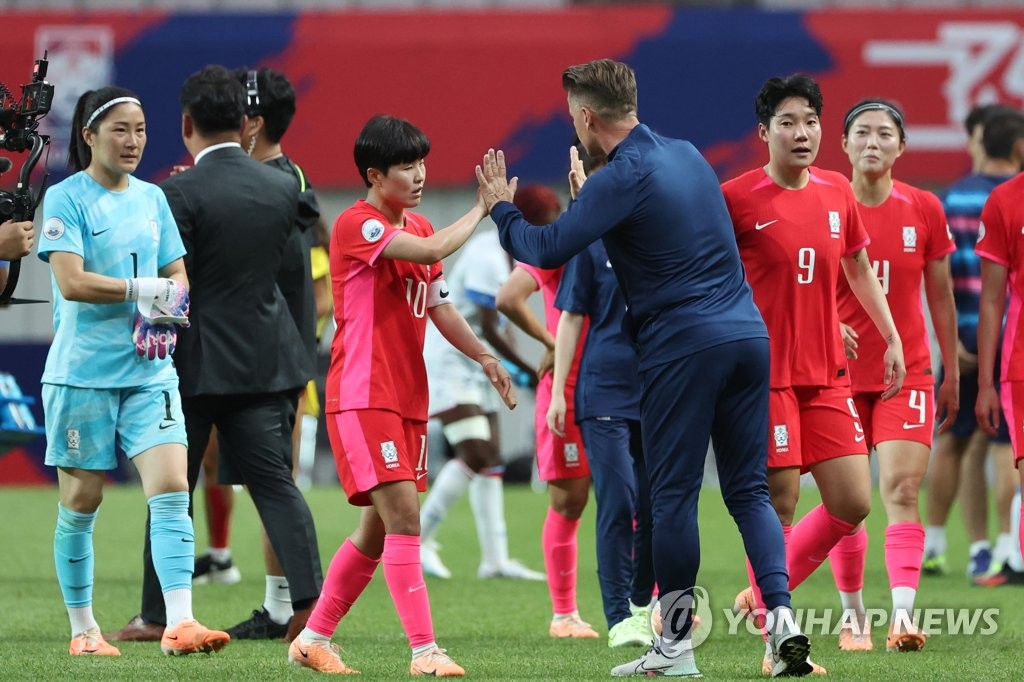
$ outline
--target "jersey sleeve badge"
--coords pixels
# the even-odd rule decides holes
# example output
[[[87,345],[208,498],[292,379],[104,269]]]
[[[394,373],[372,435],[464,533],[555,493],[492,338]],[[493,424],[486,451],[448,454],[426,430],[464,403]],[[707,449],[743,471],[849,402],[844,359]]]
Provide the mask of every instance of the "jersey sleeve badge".
[[[58,217],[52,217],[46,221],[43,229],[43,233],[46,238],[52,240],[56,240],[63,236],[65,232],[65,223]]]
[[[385,231],[384,225],[378,219],[372,218],[363,222],[361,229],[362,237],[368,242],[373,243],[381,239]]]

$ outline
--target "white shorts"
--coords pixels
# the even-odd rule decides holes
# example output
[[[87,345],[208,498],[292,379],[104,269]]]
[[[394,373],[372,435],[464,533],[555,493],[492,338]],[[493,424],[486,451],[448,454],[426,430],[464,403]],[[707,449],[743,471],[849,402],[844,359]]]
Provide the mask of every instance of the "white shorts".
[[[429,398],[428,414],[432,417],[459,405],[477,405],[484,413],[497,412],[500,398],[490,383],[479,364],[464,355],[442,339],[433,339],[428,331],[424,354],[428,378]]]

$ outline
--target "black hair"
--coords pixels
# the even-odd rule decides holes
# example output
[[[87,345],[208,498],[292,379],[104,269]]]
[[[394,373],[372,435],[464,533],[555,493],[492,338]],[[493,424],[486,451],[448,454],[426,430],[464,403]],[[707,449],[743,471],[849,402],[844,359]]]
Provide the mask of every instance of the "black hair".
[[[376,115],[365,124],[356,141],[354,151],[354,159],[361,177],[368,188],[373,185],[368,178],[368,169],[373,168],[385,173],[394,165],[409,163],[425,158],[430,152],[430,141],[422,131],[407,120],[385,115]]]
[[[964,121],[965,128],[968,136],[972,136],[976,127],[983,124],[988,115],[993,111],[999,109],[1002,105],[996,104],[975,105],[970,111]]]
[[[287,131],[296,111],[296,92],[288,79],[283,73],[267,68],[256,71],[257,90],[259,99],[257,115],[262,116],[267,137],[272,143],[278,143]],[[235,70],[235,77],[244,86],[247,82],[250,70],[245,68]]]
[[[197,131],[202,134],[213,134],[231,131],[240,131],[246,108],[245,88],[225,67],[218,65],[209,65],[188,77],[182,88],[180,100],[183,111],[189,114]]]
[[[1024,113],[1017,109],[1006,106],[996,106],[989,109],[983,121],[982,143],[986,156],[991,159],[1010,160],[1017,142],[1024,137]]]
[[[818,83],[811,77],[805,74],[794,74],[784,78],[774,77],[765,82],[755,99],[755,111],[758,122],[768,127],[771,119],[775,114],[778,107],[784,100],[793,97],[806,99],[817,115],[821,115],[823,104],[823,97]]]
[[[900,142],[906,142],[906,136],[904,126],[904,114],[899,105],[894,102],[880,98],[865,98],[853,105],[844,116],[844,136],[848,136],[851,126],[860,115],[868,111],[883,111],[887,113],[898,129]]]
[[[87,91],[80,96],[77,102],[73,113],[67,163],[70,168],[76,171],[82,171],[91,164],[91,149],[85,141],[83,133],[86,124],[96,111],[112,100],[124,97],[129,97],[138,100],[138,96],[130,90],[115,86],[109,86],[94,90]],[[95,134],[102,122],[116,106],[115,105],[100,112],[89,124],[89,129]]]

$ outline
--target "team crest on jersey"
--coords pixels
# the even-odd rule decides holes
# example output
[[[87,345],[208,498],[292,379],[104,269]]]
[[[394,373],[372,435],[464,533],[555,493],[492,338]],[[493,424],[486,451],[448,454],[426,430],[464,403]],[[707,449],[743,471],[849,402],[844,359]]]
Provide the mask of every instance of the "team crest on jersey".
[[[399,465],[399,458],[397,449],[394,441],[388,441],[380,443],[381,453],[387,469],[397,468]]]
[[[787,425],[783,424],[773,425],[773,434],[775,446],[777,452],[788,452],[789,448],[789,437]]]
[[[986,234],[986,230],[985,226],[983,222],[979,222],[979,230],[977,240],[980,243],[984,238]]]
[[[381,239],[385,231],[384,225],[377,219],[371,218],[364,222],[361,229],[362,235],[366,241],[373,243]]]
[[[46,221],[43,229],[43,233],[45,237],[51,240],[56,240],[63,236],[65,229],[65,223],[58,217],[52,217]]]
[[[904,252],[915,252],[917,245],[917,231],[915,226],[903,226],[902,232]]]
[[[577,443],[565,443],[564,448],[564,459],[567,467],[579,467],[579,451]]]
[[[80,433],[78,429],[70,428],[66,432],[66,442],[68,450],[79,450],[81,443]]]
[[[831,238],[840,238],[841,223],[840,214],[838,211],[829,211],[829,225]]]

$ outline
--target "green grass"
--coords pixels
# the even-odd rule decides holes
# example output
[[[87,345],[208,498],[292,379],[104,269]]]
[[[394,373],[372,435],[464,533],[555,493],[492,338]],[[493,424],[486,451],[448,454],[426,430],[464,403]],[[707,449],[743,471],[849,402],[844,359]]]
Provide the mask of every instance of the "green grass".
[[[217,655],[166,659],[155,644],[122,644],[120,659],[72,658],[67,653],[68,625],[53,567],[52,540],[57,495],[54,489],[4,489],[0,496],[6,524],[0,540],[0,679],[211,679],[312,679],[315,674],[286,665],[286,645],[275,642],[236,642]],[[452,581],[428,581],[438,642],[477,679],[607,679],[609,668],[634,656],[639,650],[609,650],[605,641],[553,641],[546,636],[550,607],[545,584],[476,580],[478,549],[468,505],[462,501],[442,530],[443,556],[455,577]],[[894,655],[884,652],[884,631],[875,631],[875,652],[864,654],[838,652],[835,636],[813,636],[814,659],[828,668],[832,676],[847,679],[978,679],[1004,677],[1015,668],[1022,646],[1024,592],[1018,588],[971,589],[963,576],[966,548],[956,510],[950,530],[952,575],[922,579],[918,607],[1000,607],[999,633],[989,636],[936,636],[921,654]],[[721,612],[747,580],[738,536],[716,490],[706,490],[701,502],[702,566],[699,583],[708,589],[716,619],[711,638],[697,650],[698,665],[706,677],[716,679],[757,679],[763,647],[759,638],[746,633],[728,635]],[[95,537],[97,558],[94,600],[97,618],[104,629],[115,630],[138,611],[145,506],[140,488],[109,487],[101,510]],[[380,573],[346,619],[334,639],[343,646],[345,660],[369,679],[406,679],[409,651]],[[208,626],[228,627],[243,619],[262,602],[264,581],[254,509],[247,496],[239,495],[232,538],[235,560],[244,574],[241,585],[196,587],[195,614]],[[543,567],[539,539],[547,499],[523,487],[510,487],[506,497],[512,554],[535,568]],[[324,567],[357,520],[337,489],[318,488],[307,495],[317,523]],[[604,632],[594,557],[593,505],[585,513],[580,535],[579,602],[582,615]],[[865,597],[869,607],[888,608],[890,602],[882,554],[884,515],[878,501],[869,522],[870,542]],[[794,605],[819,609],[838,606],[830,571],[825,566],[795,592]],[[802,511],[814,502],[813,492],[806,491]],[[198,529],[198,546],[205,546],[205,531]]]

